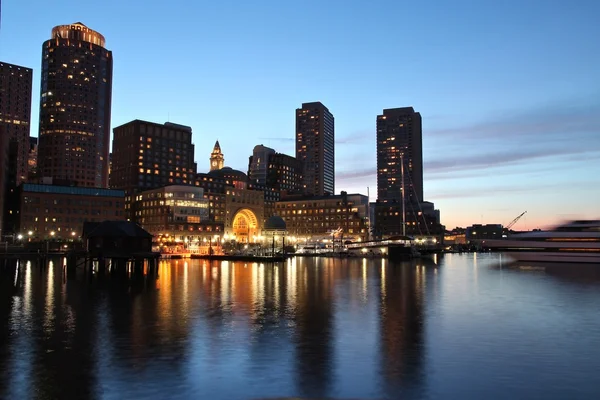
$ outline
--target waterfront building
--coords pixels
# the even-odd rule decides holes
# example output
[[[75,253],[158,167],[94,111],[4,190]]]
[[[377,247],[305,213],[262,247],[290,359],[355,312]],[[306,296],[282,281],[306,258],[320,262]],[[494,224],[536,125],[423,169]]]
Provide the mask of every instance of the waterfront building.
[[[213,239],[215,235],[222,236],[223,232],[223,223],[214,221],[211,217],[209,210],[211,201],[206,196],[203,188],[186,185],[174,185],[141,192],[135,195],[135,205],[136,219],[140,225],[165,245],[170,244],[179,244],[187,248],[191,246],[199,246],[203,243]]]
[[[170,185],[193,185],[196,177],[196,164],[194,160],[194,145],[192,141],[192,128],[172,123],[159,124],[140,120],[135,120],[113,129],[112,166],[110,188],[125,190],[125,204],[127,218],[131,219],[135,218],[135,211],[131,208],[136,193]]]
[[[264,210],[263,214],[265,223],[271,216],[275,215],[275,205],[282,197],[282,192],[272,188],[262,185],[250,182],[248,185],[248,189],[262,192],[264,196]]]
[[[9,154],[7,182],[11,187],[16,187],[27,180],[28,174],[28,163],[30,132],[31,104],[32,94],[32,69],[0,61],[0,124],[4,126],[3,135],[7,135],[9,139]]]
[[[246,243],[258,242],[264,223],[264,195],[262,191],[232,188],[227,188],[226,194],[225,234],[239,242]]]
[[[478,241],[492,239],[501,239],[504,233],[504,229],[502,224],[474,224],[474,225],[467,227],[465,233],[465,237],[467,241]]]
[[[386,239],[395,236],[402,236],[404,231],[407,236],[419,239],[423,238],[434,238],[442,243],[444,236],[445,228],[441,223],[439,219],[439,210],[434,209],[433,203],[428,202],[424,202],[419,204],[408,203],[404,210],[405,214],[405,228],[403,231],[403,211],[401,203],[376,203],[374,220],[372,222],[372,233],[374,238],[379,239]]]
[[[21,185],[18,190],[20,201],[20,206],[18,211],[19,223],[16,233],[27,239],[37,240],[52,239],[72,239],[81,237],[84,222],[101,222],[107,220],[124,220],[124,192],[120,190],[86,187],[59,186],[48,184],[33,184],[27,183]]]
[[[300,196],[283,199],[275,204],[275,213],[285,221],[288,233],[300,239],[309,239],[331,237],[332,235],[358,241],[368,239],[368,216],[369,208],[367,196],[356,194],[347,194],[343,193],[339,195],[319,196]]]
[[[218,170],[223,168],[224,166],[224,156],[221,150],[219,142],[217,140],[214,147],[210,157],[210,171]]]
[[[423,201],[423,172],[422,149],[422,128],[421,115],[411,107],[384,109],[383,114],[377,116],[377,200],[383,203],[400,202],[402,198],[402,168],[404,171],[405,201],[417,204]],[[404,162],[404,169],[401,164],[401,154]]]
[[[334,118],[330,111],[320,102],[302,103],[302,108],[296,109],[296,159],[300,161],[302,166],[303,190],[306,194],[321,196],[334,193],[335,185],[334,122]]]
[[[78,22],[73,24],[56,26],[52,30],[52,38],[43,43],[40,100],[38,173],[40,177],[48,177],[68,181],[78,186],[93,187],[108,187],[108,162],[110,135],[113,60],[111,51],[105,48],[105,38],[99,33]]]

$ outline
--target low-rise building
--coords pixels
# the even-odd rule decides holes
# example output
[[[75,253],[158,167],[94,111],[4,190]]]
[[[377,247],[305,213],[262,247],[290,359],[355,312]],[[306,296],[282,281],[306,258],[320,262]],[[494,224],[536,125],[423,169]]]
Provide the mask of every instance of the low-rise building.
[[[275,204],[275,213],[285,220],[288,234],[301,239],[305,239],[335,235],[343,236],[349,240],[368,240],[368,196],[357,194],[344,194],[338,195],[289,197]]]
[[[84,222],[101,222],[107,220],[124,220],[124,192],[120,190],[104,189],[100,188],[63,186],[44,184],[26,184],[21,185],[18,190],[20,200],[19,215],[19,224],[17,233],[28,239],[50,239],[65,240],[81,237]]]
[[[136,220],[139,221],[140,225],[158,239],[164,238],[179,243],[200,243],[212,238],[216,235],[222,235],[223,229],[223,223],[214,221],[210,215],[210,200],[206,198],[203,188],[187,185],[173,185],[138,193],[135,197]]]
[[[504,229],[502,224],[475,224],[466,228],[466,241],[477,241],[491,239],[501,239],[503,234]]]

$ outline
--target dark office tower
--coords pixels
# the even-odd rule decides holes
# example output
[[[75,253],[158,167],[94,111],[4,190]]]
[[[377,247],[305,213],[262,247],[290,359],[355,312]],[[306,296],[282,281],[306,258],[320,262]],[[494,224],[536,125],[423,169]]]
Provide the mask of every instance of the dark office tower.
[[[405,202],[418,203],[423,201],[423,173],[422,150],[422,136],[421,115],[411,107],[385,109],[382,115],[377,115],[377,176],[378,202],[400,202],[402,198],[402,192],[401,155],[403,155],[404,167]]]
[[[27,180],[29,147],[31,106],[32,84],[32,69],[0,62],[0,122],[5,128],[3,133],[9,137],[9,159],[6,179],[8,184],[15,187]]]
[[[170,185],[190,185],[194,183],[196,174],[196,165],[194,161],[194,146],[192,142],[192,128],[172,123],[158,124],[139,120],[135,120],[113,129],[112,163],[110,179],[110,188],[125,190],[126,217],[135,221],[135,210],[130,209],[135,200],[135,193]]]
[[[38,176],[68,181],[79,186],[100,187],[108,187],[108,165],[111,112],[112,78],[113,61],[111,52],[105,48],[105,40],[103,36],[80,23],[55,27],[52,31],[52,38],[43,44],[39,130],[39,143]]]
[[[304,191],[308,194],[317,195],[334,194],[335,185],[334,130],[334,117],[322,103],[318,102],[303,103],[301,108],[296,110],[296,157],[303,165],[303,181]]]

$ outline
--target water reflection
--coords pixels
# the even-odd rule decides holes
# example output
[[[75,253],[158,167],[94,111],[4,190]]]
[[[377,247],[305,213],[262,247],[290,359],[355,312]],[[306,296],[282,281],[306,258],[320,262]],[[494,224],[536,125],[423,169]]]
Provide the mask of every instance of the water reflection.
[[[522,310],[542,304],[547,297],[556,302],[565,293],[561,307],[553,311],[556,318],[572,318],[580,312],[589,344],[600,338],[600,321],[591,317],[600,302],[600,295],[588,290],[576,303],[579,288],[570,283],[566,289],[557,282],[539,281],[536,286],[522,280],[523,274],[511,274],[504,285],[497,285],[501,271],[484,267],[489,260],[483,256],[476,261],[465,257],[423,259],[415,262],[390,263],[386,260],[361,259],[351,260],[296,258],[280,264],[177,260],[160,263],[157,275],[127,271],[79,270],[68,278],[61,259],[44,266],[28,262],[0,270],[0,398],[167,398],[176,394],[186,398],[247,398],[293,396],[315,397],[426,398],[432,393],[452,394],[453,387],[440,377],[471,368],[474,360],[460,364],[460,357],[476,350],[462,347],[452,358],[453,368],[432,368],[449,363],[445,356],[466,338],[462,326],[470,326],[467,335],[484,337],[489,356],[474,359],[486,367],[511,373],[497,364],[512,346],[503,345],[513,331],[517,345],[525,336],[518,334],[518,325],[531,332],[537,328],[525,319],[511,322],[505,317],[502,326],[512,326],[497,338],[481,320],[489,310]],[[552,324],[552,348],[557,348],[557,340],[567,340],[559,348],[570,349],[562,358],[577,353],[577,342],[568,341],[569,335],[560,335],[560,324]],[[525,286],[534,289],[519,307],[504,297]],[[573,366],[585,361],[588,370],[596,370],[600,363],[585,350],[588,358],[570,360]],[[483,302],[479,289],[490,291],[483,310],[466,295]],[[575,375],[568,377],[589,395],[591,389]],[[537,344],[545,339],[542,333],[536,333]],[[493,388],[495,380],[479,380]],[[527,379],[535,379],[535,373],[530,370]],[[527,359],[535,359],[536,354],[527,354]]]

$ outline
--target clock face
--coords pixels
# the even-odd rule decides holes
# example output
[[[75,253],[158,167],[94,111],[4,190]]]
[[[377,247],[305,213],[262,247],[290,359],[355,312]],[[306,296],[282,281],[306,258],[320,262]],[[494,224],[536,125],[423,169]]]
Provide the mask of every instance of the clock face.
[[[217,164],[216,160],[215,162],[214,160],[212,163],[213,166],[216,166]]]

